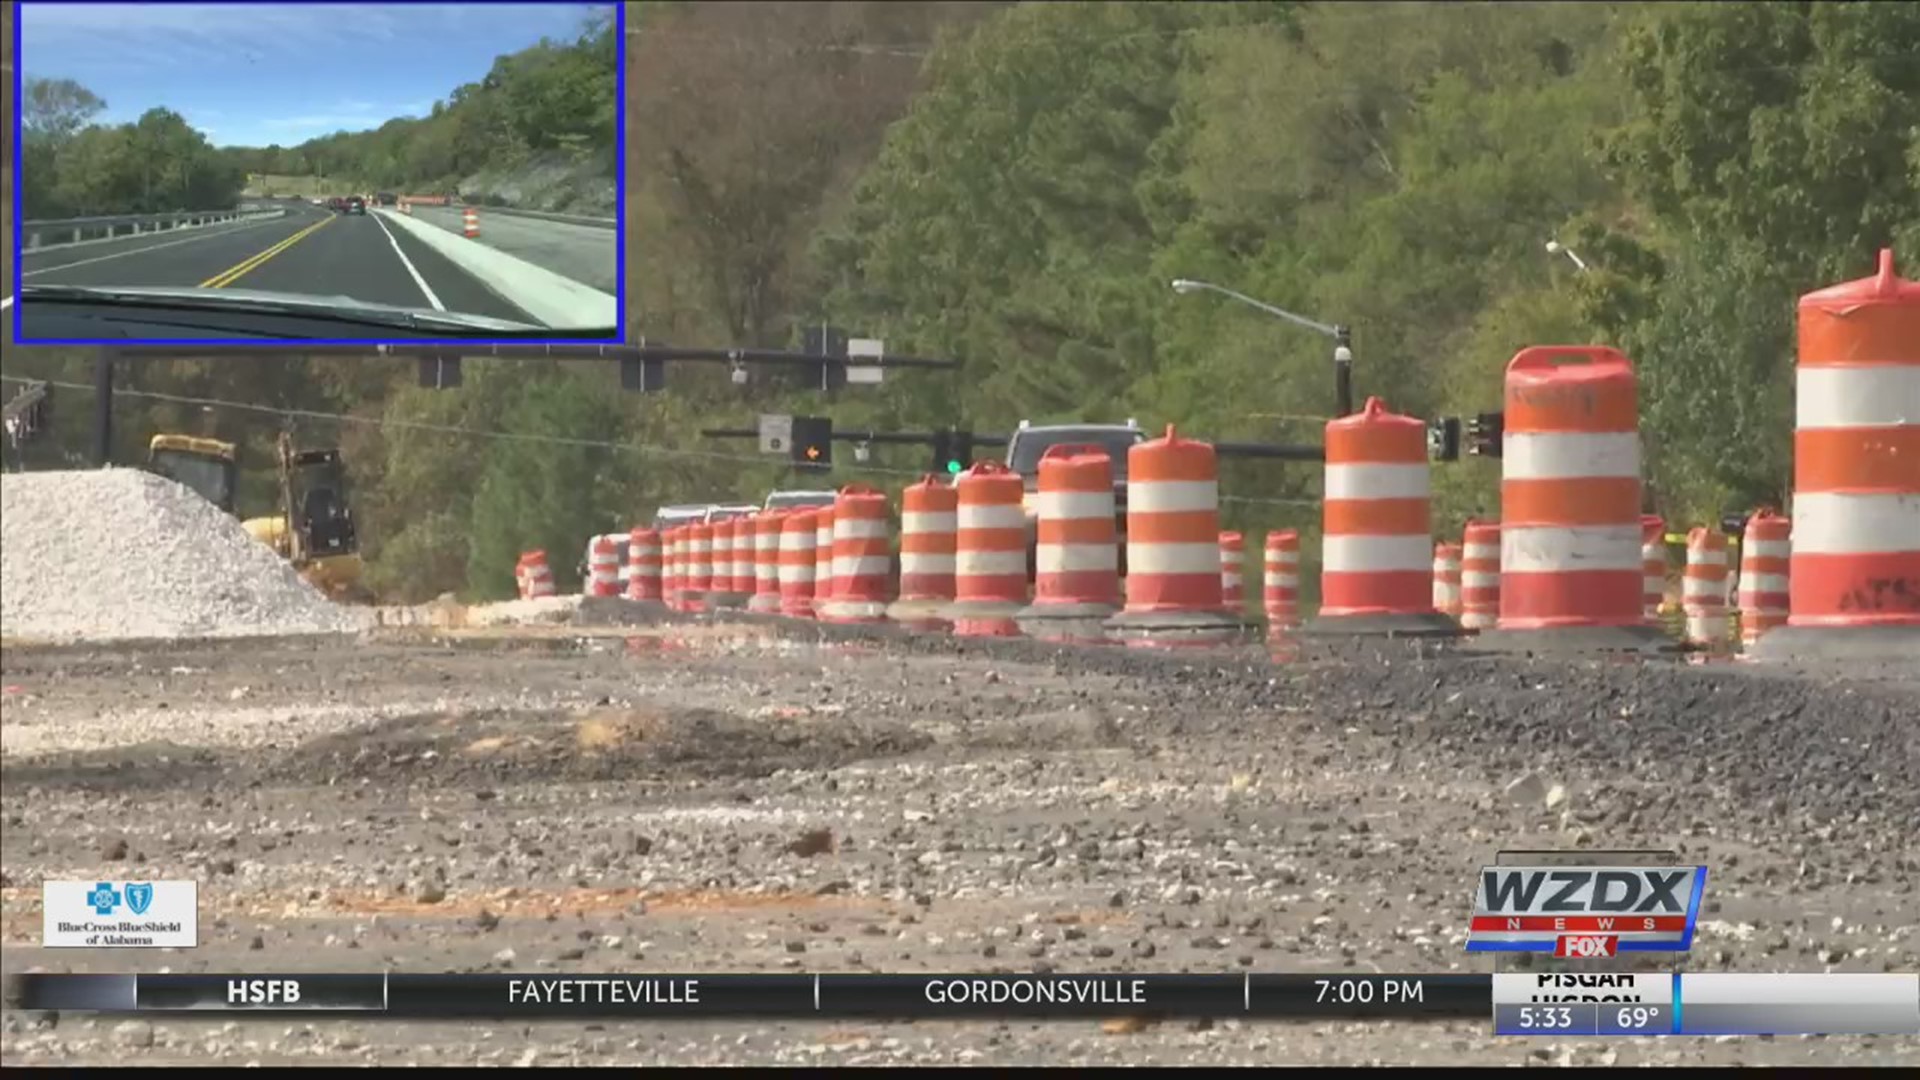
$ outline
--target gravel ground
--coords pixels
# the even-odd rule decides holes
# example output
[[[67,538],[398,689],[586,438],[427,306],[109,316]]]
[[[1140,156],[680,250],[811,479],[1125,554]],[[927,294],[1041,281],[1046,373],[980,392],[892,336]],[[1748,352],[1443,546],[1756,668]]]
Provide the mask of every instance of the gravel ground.
[[[0,482],[0,635],[14,641],[62,642],[348,633],[361,629],[361,613],[334,604],[297,575],[289,563],[246,533],[239,521],[176,482],[135,468],[7,474]]]
[[[1486,971],[1460,948],[1472,872],[1501,846],[1671,847],[1712,866],[1694,970],[1913,971],[1920,804],[1920,679],[1909,673],[1492,658],[1401,646],[1174,654],[742,625],[382,633],[366,639],[8,649],[2,657],[0,955],[7,970],[343,970],[770,971],[1057,970]],[[1490,1021],[1306,1024],[1172,1023],[1111,1035],[1096,1022],[679,1023],[129,1020],[7,1011],[0,1018],[0,1064],[116,1064],[132,1046],[153,1062],[421,1064],[959,1063],[1920,1064],[1917,1040],[1891,1038],[1579,1040],[1493,1038]],[[121,875],[201,880],[201,947],[181,952],[39,950],[39,881]]]

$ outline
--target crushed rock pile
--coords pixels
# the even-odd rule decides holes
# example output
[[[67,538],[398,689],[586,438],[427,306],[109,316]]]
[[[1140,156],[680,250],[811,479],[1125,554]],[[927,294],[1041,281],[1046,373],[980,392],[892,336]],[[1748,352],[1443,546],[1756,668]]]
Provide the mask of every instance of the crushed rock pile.
[[[0,479],[0,636],[31,641],[67,642],[346,633],[361,629],[363,615],[329,600],[268,547],[251,537],[236,519],[174,481],[137,469],[11,473]]]

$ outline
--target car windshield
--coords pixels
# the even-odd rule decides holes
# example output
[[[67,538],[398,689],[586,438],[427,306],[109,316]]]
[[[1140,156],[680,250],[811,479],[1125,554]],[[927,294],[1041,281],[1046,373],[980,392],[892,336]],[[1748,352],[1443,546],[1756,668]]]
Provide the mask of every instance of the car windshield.
[[[1052,447],[1058,445],[1093,445],[1103,447],[1111,460],[1114,479],[1126,480],[1128,457],[1131,447],[1144,440],[1144,433],[1131,429],[1104,428],[1092,429],[1059,428],[1042,430],[1028,429],[1016,437],[1010,466],[1014,471],[1031,480],[1037,477],[1041,457]]]
[[[129,308],[192,311],[194,328],[279,337],[258,315],[321,320],[310,336],[363,340],[395,325],[431,325],[453,338],[610,337],[619,334],[619,39],[615,5],[520,3],[488,8],[482,19],[452,5],[396,4],[367,9],[242,2],[188,22],[166,5],[23,5],[17,10],[22,85],[18,159],[20,318],[101,320],[99,334],[20,331],[27,340],[127,337],[111,325]],[[136,78],[103,56],[194,57],[152,65]]]

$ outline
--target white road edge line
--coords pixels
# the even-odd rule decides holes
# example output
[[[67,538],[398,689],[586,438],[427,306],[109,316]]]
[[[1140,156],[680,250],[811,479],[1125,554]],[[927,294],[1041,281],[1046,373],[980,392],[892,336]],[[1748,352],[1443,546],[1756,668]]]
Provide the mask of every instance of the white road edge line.
[[[379,225],[396,255],[430,304],[437,311],[443,312],[447,310],[425,281],[423,277],[401,249],[392,233],[378,215],[368,215]]]
[[[33,276],[139,254],[226,235],[273,222],[284,222],[286,219],[270,219],[266,221],[245,223],[234,228],[199,234],[178,240],[136,248],[131,250],[29,271],[23,268],[20,275],[22,279]]]

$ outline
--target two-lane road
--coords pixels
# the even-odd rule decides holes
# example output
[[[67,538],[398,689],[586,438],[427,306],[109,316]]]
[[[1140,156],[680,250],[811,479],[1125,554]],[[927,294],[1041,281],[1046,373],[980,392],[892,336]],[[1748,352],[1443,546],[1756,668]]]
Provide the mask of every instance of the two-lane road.
[[[539,321],[435,250],[373,215],[344,215],[303,202],[287,202],[286,216],[130,237],[22,253],[21,284],[108,287],[199,287],[278,291],[319,297],[344,296],[365,302],[487,316],[538,325]]]

